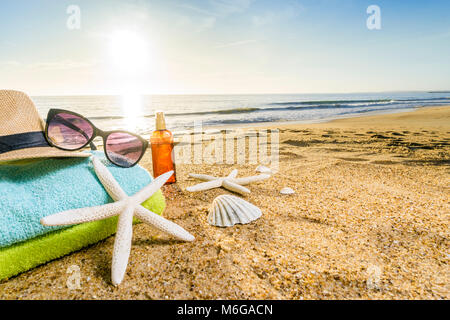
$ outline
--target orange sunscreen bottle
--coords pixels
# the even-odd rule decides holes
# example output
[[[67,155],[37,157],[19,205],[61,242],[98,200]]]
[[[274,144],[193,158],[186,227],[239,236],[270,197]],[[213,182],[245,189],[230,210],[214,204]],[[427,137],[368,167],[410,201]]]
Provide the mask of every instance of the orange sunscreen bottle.
[[[162,174],[172,170],[175,172],[169,179],[166,184],[176,183],[176,179],[175,166],[173,152],[174,146],[173,139],[173,135],[170,131],[166,129],[166,125],[164,116],[164,112],[156,112],[156,129],[150,138],[151,148],[152,152],[153,172],[154,178],[156,178]]]

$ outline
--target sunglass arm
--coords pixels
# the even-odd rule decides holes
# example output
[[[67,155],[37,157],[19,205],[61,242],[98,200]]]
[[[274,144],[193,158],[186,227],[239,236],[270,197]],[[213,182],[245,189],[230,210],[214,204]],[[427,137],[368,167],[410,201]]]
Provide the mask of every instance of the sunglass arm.
[[[97,149],[97,148],[93,142],[92,140],[90,143],[90,146],[91,150],[96,151]]]

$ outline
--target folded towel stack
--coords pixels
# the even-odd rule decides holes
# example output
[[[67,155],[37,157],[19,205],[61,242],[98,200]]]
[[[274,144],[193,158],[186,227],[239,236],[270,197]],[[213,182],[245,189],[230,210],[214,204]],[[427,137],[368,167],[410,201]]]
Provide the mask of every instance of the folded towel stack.
[[[117,217],[68,227],[45,227],[40,224],[40,218],[56,213],[72,209],[102,205],[112,201],[97,178],[89,158],[67,158],[63,159],[42,159],[8,163],[0,165],[0,279],[4,279],[33,268],[38,265],[67,254],[99,241],[115,233]],[[134,194],[152,181],[150,174],[140,166],[125,169],[113,165],[108,162],[102,152],[95,152],[95,156],[101,159],[128,195]],[[162,213],[165,207],[163,194],[159,191],[143,203],[144,207],[158,214]]]

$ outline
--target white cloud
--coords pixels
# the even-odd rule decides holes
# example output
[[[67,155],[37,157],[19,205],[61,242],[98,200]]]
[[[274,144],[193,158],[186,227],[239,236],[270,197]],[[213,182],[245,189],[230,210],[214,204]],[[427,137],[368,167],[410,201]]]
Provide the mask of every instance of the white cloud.
[[[273,23],[275,21],[276,17],[274,13],[270,12],[266,13],[266,14],[258,16],[254,16],[252,17],[252,21],[255,26],[260,26]]]
[[[208,16],[217,17],[225,17],[232,14],[245,12],[251,5],[255,0],[211,0],[208,2],[203,2],[210,4],[205,8],[196,6],[189,4],[181,4],[177,6],[183,8],[194,12]]]
[[[187,25],[191,24],[197,26],[193,29],[199,32],[213,28],[218,20],[233,14],[245,12],[254,0],[209,0],[209,2],[204,1],[203,4],[207,4],[200,7],[190,4],[181,4],[177,5],[179,8],[186,9],[201,16],[199,17],[193,17],[190,14],[189,17],[183,16],[176,20],[181,21],[183,25]]]
[[[251,5],[254,0],[210,0],[210,2],[212,6],[215,10],[217,12],[221,15],[227,15],[235,13],[240,13],[246,11]]]
[[[7,61],[1,62],[0,63],[1,66],[12,67],[16,67],[21,65],[21,63],[17,61],[11,60]]]
[[[42,71],[61,70],[68,70],[86,68],[92,67],[98,65],[98,62],[84,62],[68,60],[60,60],[62,61],[44,62],[28,63],[24,63],[17,61],[6,61],[0,62],[0,66],[9,67],[22,68]]]
[[[201,20],[197,29],[197,31],[202,31],[208,29],[213,28],[216,22],[216,18],[214,17],[206,17],[208,18],[201,19]]]
[[[259,41],[254,39],[248,39],[250,40],[245,40],[228,43],[222,44],[215,46],[215,48],[224,48],[237,46],[244,45],[257,42]]]
[[[305,9],[299,2],[289,2],[286,6],[282,7],[278,10],[274,11],[268,11],[260,15],[254,15],[252,18],[252,23],[256,26],[260,26],[267,25],[281,21],[294,18],[300,15]]]
[[[44,62],[34,63],[30,65],[27,66],[32,69],[47,70],[64,70],[77,69],[91,67],[96,65],[98,63],[90,62],[80,62],[69,60],[65,60],[61,61],[49,62]]]
[[[182,8],[191,10],[197,13],[198,13],[209,16],[216,16],[218,15],[214,12],[209,10],[204,10],[206,9],[199,8],[195,6],[184,4],[180,4],[182,5],[177,5]]]

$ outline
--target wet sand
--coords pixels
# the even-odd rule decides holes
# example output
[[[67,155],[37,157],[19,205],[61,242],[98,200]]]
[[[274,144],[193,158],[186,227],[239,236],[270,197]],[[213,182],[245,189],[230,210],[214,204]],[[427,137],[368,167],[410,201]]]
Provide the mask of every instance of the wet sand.
[[[178,242],[142,223],[134,227],[133,244],[126,276],[119,288],[114,287],[110,280],[110,266],[114,237],[0,283],[0,299],[450,299],[449,245],[450,181],[450,107],[420,108],[413,112],[346,119],[318,124],[273,124],[280,132],[279,156],[281,169],[268,180],[248,185],[252,193],[244,198],[261,208],[264,216],[252,223],[224,229],[211,226],[207,223],[208,207],[217,195],[230,193],[222,188],[198,193],[188,193],[185,188],[199,182],[187,176],[189,172],[225,175],[237,167],[240,176],[254,175],[256,164],[228,165],[184,164],[177,167],[178,184],[163,187],[168,202],[164,216],[184,227],[197,238],[193,243]],[[72,264],[80,267],[81,289],[70,290],[67,285],[70,275],[67,271]],[[283,187],[292,187],[297,193],[287,196],[278,194]],[[140,163],[151,171],[151,152]]]

